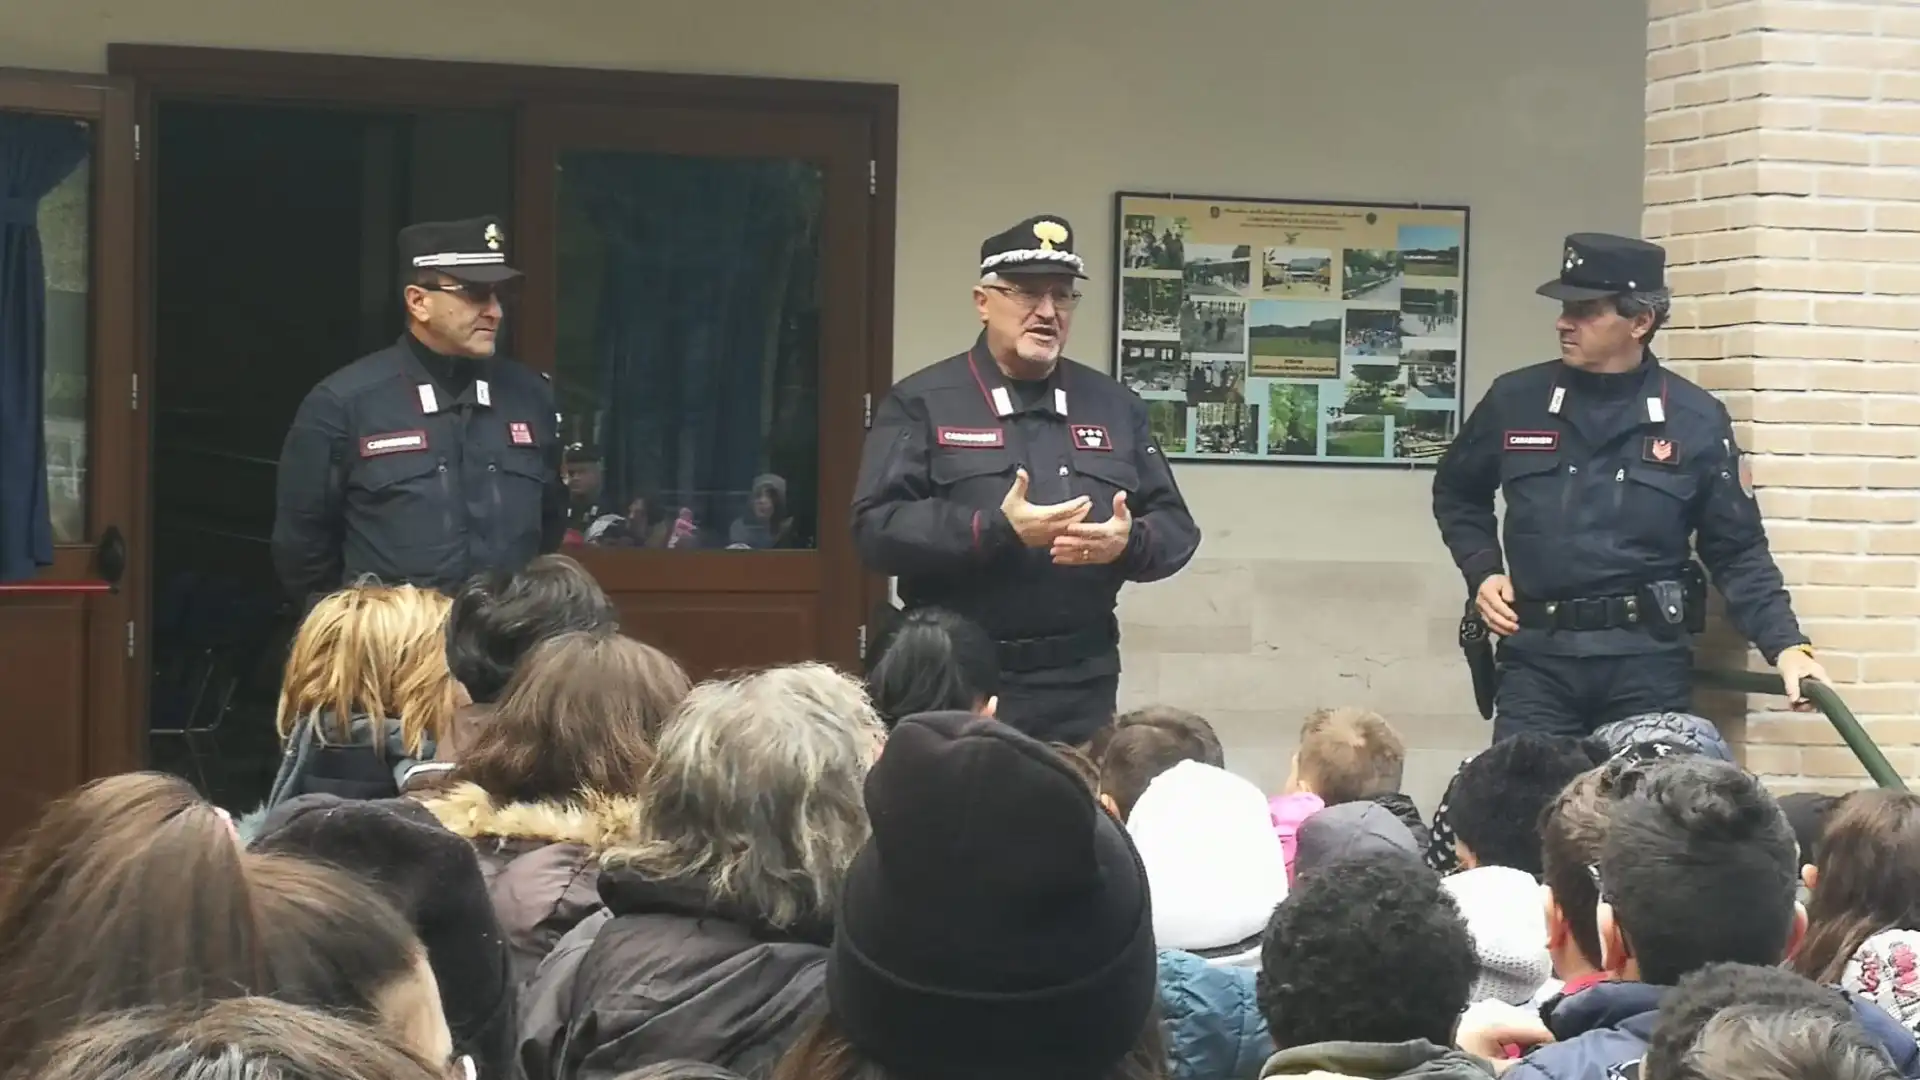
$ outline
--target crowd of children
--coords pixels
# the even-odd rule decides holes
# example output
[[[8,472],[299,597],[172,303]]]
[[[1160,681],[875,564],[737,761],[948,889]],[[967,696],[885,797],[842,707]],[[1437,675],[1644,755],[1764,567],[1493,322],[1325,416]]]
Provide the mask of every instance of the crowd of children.
[[[547,556],[516,576],[479,578],[451,599],[402,587],[354,586],[320,602],[294,642],[279,715],[286,756],[267,805],[237,821],[177,778],[141,772],[99,780],[52,804],[0,862],[0,1077],[39,1080],[1246,1080],[1269,1077],[1557,1080],[1889,1080],[1920,1075],[1920,797],[1897,791],[1775,798],[1699,717],[1637,716],[1580,739],[1520,734],[1464,761],[1429,821],[1402,791],[1406,746],[1387,719],[1360,708],[1327,708],[1304,718],[1285,789],[1268,793],[1237,773],[1207,719],[1167,705],[1122,714],[1085,745],[1044,744],[996,721],[995,647],[977,626],[938,610],[906,616],[863,681],[813,663],[692,682],[670,657],[622,632],[612,605],[579,565]]]

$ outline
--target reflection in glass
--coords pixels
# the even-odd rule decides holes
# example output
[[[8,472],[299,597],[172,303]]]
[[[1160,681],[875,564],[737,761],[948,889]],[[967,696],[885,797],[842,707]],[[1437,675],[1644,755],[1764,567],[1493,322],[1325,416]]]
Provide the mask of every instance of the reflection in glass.
[[[815,545],[818,477],[819,270],[822,176],[815,165],[784,160],[701,158],[628,152],[576,151],[560,155],[558,183],[558,324],[555,382],[566,443],[565,474],[572,497],[569,543],[666,549],[799,549]]]
[[[81,123],[49,117],[0,114],[0,145],[0,162],[0,193],[24,189],[39,197],[35,214],[45,286],[40,314],[45,463],[53,543],[76,544],[86,541],[86,497],[89,330],[90,180],[89,156],[90,134]],[[0,310],[0,321],[22,314]],[[26,322],[32,337],[32,315]]]

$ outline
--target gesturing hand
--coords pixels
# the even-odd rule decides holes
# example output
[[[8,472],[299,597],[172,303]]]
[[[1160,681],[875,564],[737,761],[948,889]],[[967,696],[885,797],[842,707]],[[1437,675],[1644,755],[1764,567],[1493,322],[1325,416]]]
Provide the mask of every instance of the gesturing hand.
[[[1112,517],[1104,523],[1074,523],[1052,542],[1052,560],[1057,565],[1099,565],[1112,563],[1123,555],[1129,543],[1132,521],[1124,493],[1115,494]]]
[[[1037,505],[1028,502],[1029,474],[1021,468],[1000,507],[1025,547],[1045,547],[1070,527],[1084,519],[1090,509],[1091,501],[1084,495],[1063,504]]]

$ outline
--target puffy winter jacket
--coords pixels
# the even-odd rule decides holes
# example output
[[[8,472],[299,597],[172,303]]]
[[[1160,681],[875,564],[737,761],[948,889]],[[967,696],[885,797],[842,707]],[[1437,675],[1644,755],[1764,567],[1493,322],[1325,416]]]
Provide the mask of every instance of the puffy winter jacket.
[[[1253,968],[1215,965],[1194,954],[1165,948],[1158,953],[1161,1004],[1168,1036],[1173,1080],[1255,1080],[1273,1048],[1266,1023],[1257,1006],[1255,987],[1257,973]]]

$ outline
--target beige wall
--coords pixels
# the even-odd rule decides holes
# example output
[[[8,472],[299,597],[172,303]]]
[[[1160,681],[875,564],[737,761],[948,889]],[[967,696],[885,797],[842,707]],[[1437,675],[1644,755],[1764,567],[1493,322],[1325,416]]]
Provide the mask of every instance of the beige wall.
[[[1654,0],[1650,22],[1645,234],[1668,247],[1677,299],[1668,347],[1679,368],[1718,392],[1733,414],[1741,442],[1756,455],[1755,478],[1772,545],[1802,622],[1846,700],[1903,776],[1920,770],[1920,522],[1920,304],[1920,9],[1904,0],[1782,0],[1724,7],[1693,0]],[[1823,717],[1781,712],[1778,697],[1729,702],[1716,719],[1746,717],[1745,763],[1778,787],[1843,790],[1864,784],[1862,767]],[[1735,643],[1722,666],[1738,665],[1743,650]]]
[[[109,40],[892,82],[901,86],[896,368],[905,373],[963,347],[973,332],[965,294],[979,237],[1043,209],[1072,218],[1096,272],[1094,296],[1110,290],[1112,192],[1121,188],[1225,195],[1458,202],[1472,205],[1467,393],[1476,399],[1494,373],[1552,355],[1551,308],[1530,290],[1555,269],[1561,234],[1581,228],[1634,232],[1641,208],[1646,10],[1633,0],[1087,0],[935,2],[928,0],[705,0],[696,4],[618,0],[406,0],[0,0],[0,65],[99,70]],[[1428,473],[1184,465],[1178,474],[1208,539],[1187,575],[1127,597],[1127,701],[1158,699],[1199,709],[1219,720],[1245,772],[1277,785],[1301,713],[1319,704],[1372,704],[1390,715],[1418,748],[1413,787],[1429,802],[1462,750],[1486,739],[1450,636],[1463,594],[1427,514]],[[1084,308],[1073,352],[1101,364],[1111,339],[1106,303]]]

